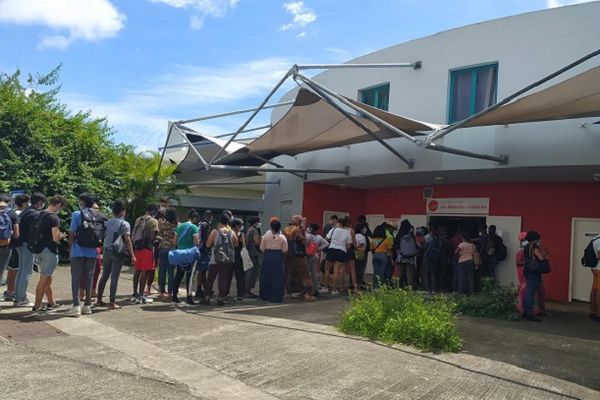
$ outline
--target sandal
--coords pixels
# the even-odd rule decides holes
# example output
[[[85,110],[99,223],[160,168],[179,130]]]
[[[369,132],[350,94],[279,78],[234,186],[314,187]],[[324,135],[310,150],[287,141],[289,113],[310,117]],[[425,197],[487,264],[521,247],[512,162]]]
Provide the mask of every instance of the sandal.
[[[93,305],[96,307],[105,307],[108,305],[102,301],[98,301]]]
[[[119,305],[115,303],[110,303],[109,305],[109,309],[114,310],[115,310],[123,308]]]

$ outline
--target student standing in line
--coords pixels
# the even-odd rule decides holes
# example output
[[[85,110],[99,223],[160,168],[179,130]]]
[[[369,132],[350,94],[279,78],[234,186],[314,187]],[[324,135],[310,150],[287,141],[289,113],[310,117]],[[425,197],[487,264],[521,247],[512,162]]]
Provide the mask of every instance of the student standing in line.
[[[53,274],[59,261],[58,252],[58,244],[62,237],[60,230],[60,219],[58,215],[68,204],[66,199],[62,196],[56,195],[49,200],[49,204],[47,208],[39,214],[34,233],[37,249],[35,249],[40,270],[40,278],[36,290],[36,296],[34,305],[32,309],[34,312],[42,310],[42,302],[45,294],[47,297],[47,309],[53,309],[57,307],[51,287]]]
[[[68,316],[78,317],[82,314],[87,315],[92,313],[91,302],[91,293],[94,269],[97,255],[96,250],[97,245],[92,245],[89,241],[92,237],[94,232],[90,232],[96,224],[93,222],[103,223],[103,217],[96,211],[92,209],[94,203],[94,199],[90,193],[84,193],[79,196],[79,201],[80,209],[72,213],[71,220],[69,238],[71,261],[71,285],[73,301],[72,309],[67,312]],[[80,282],[84,275],[86,284],[84,306],[80,306],[79,292]]]
[[[159,277],[158,281],[160,298],[171,297],[175,266],[169,265],[168,252],[175,248],[175,231],[178,225],[177,216],[177,210],[173,207],[167,207],[164,211],[164,218],[158,219],[159,231],[158,235],[160,240],[159,247],[158,267],[159,271]]]
[[[135,272],[133,282],[133,293],[131,301],[136,304],[141,304],[152,303],[153,301],[150,297],[145,295],[145,289],[149,273],[153,273],[154,269],[154,259],[153,250],[154,242],[158,234],[158,221],[154,217],[158,209],[157,205],[153,203],[147,206],[147,213],[137,218],[134,225],[132,237],[135,257],[136,257]]]
[[[327,261],[333,264],[333,271],[334,269],[331,295],[339,295],[340,291],[344,284],[342,280],[346,262],[348,258],[347,253],[352,245],[352,238],[349,230],[350,222],[344,217],[340,222],[340,227],[330,230],[327,238],[330,242],[327,253]]]
[[[260,247],[261,237],[260,232],[261,222],[259,217],[251,217],[248,219],[249,227],[246,234],[246,244],[250,258],[251,258],[253,266],[250,270],[246,271],[246,298],[257,298],[258,296],[252,292],[256,284],[259,275],[260,263],[260,254],[261,256]]]
[[[355,258],[355,266],[356,270],[357,282],[359,288],[364,289],[366,285],[364,278],[367,260],[367,255],[368,229],[367,225],[361,224],[359,223],[356,228],[357,228],[356,232],[355,239],[356,244],[354,248]]]
[[[406,218],[401,222],[400,227],[395,239],[396,257],[395,274],[397,277],[399,286],[404,288],[404,275],[406,275],[406,286],[413,288],[415,284],[414,280],[416,267],[416,259],[418,248],[414,232],[414,228]]]
[[[349,232],[351,238],[351,242],[349,248],[347,249],[345,267],[340,278],[342,290],[345,286],[345,275],[346,273],[349,277],[353,292],[358,292],[358,286],[356,270],[356,257],[354,252],[356,243],[355,236],[355,232],[351,225],[351,218],[348,216],[343,219],[342,227]]]
[[[313,284],[313,294],[318,296],[319,280],[319,272],[320,256],[321,252],[329,246],[329,242],[322,237],[318,232],[320,227],[314,223],[308,225],[306,244],[307,242],[307,254],[309,270]],[[315,247],[315,251],[313,254],[309,254],[309,248]]]
[[[122,238],[131,257],[131,261],[135,265],[137,262],[131,239],[131,228],[129,222],[125,221],[126,211],[124,200],[117,199],[113,204],[112,210],[114,217],[108,220],[105,224],[106,230],[105,229],[104,251],[102,275],[99,281],[96,306],[105,306],[102,300],[105,287],[110,276],[109,303],[109,309],[118,309],[122,308],[116,303],[116,295],[120,273],[125,259],[125,255],[115,253],[114,245],[118,238]]]
[[[5,194],[1,194],[0,197],[0,280],[2,280],[4,275],[4,270],[7,269],[13,250],[13,242],[19,237],[18,216],[16,212],[8,207],[12,198]],[[4,299],[7,300],[8,290],[4,294]]]
[[[225,305],[226,299],[228,277],[233,267],[235,258],[235,252],[234,248],[238,246],[237,236],[233,234],[229,226],[230,220],[229,216],[225,213],[220,216],[218,227],[210,233],[207,242],[207,249],[210,249],[211,255],[205,291],[205,298],[203,304],[209,305],[215,280],[218,278],[218,291],[217,306]]]
[[[383,285],[387,285],[386,276],[386,271],[388,267],[389,260],[388,251],[393,248],[393,240],[388,237],[385,224],[381,224],[376,227],[373,233],[373,237],[369,239],[371,251],[373,252],[373,260],[372,258],[374,272],[372,286],[376,289]]]
[[[457,276],[458,280],[458,292],[464,294],[470,295],[474,293],[474,281],[473,277],[475,266],[475,259],[477,252],[477,248],[472,242],[468,234],[464,232],[461,236],[463,241],[457,245],[455,252],[457,256],[458,268],[458,272]]]
[[[200,241],[200,260],[196,263],[197,283],[197,287],[195,295],[195,299],[199,300],[200,302],[204,301],[205,294],[206,290],[205,285],[207,277],[207,272],[209,267],[210,253],[206,246],[211,229],[211,225],[213,221],[213,214],[211,210],[205,210],[202,216],[200,223],[198,224]]]
[[[285,254],[288,250],[288,245],[286,237],[281,232],[281,224],[277,217],[270,218],[270,230],[265,233],[261,240],[260,249],[263,254],[262,266],[260,272],[259,295],[262,300],[277,303],[282,303],[285,291],[286,274],[284,260]]]
[[[232,233],[237,237],[238,246],[234,248],[235,258],[233,268],[229,276],[227,288],[228,288],[227,296],[229,295],[229,291],[234,275],[236,280],[236,301],[241,302],[244,298],[246,293],[245,292],[246,283],[245,278],[245,273],[243,265],[243,261],[241,255],[241,251],[246,245],[243,230],[244,228],[242,219],[234,218],[231,222]]]
[[[286,265],[288,276],[288,289],[290,294],[295,284],[299,287],[305,301],[314,301],[312,282],[308,272],[308,264],[306,254],[306,234],[301,225],[302,221],[302,216],[298,215],[294,215],[291,219],[290,225],[285,228],[283,232],[288,242],[289,250],[286,259]]]
[[[200,245],[199,230],[198,224],[200,217],[196,210],[193,209],[188,212],[188,221],[178,225],[175,232],[174,243],[177,249],[189,249]],[[184,277],[186,278],[186,303],[189,305],[195,305],[192,295],[192,290],[193,272],[194,264],[184,264],[182,265],[177,265],[172,288],[172,304],[175,305],[179,304],[178,294],[180,285]]]
[[[600,322],[600,262],[596,266],[591,268],[593,280],[592,283],[592,288],[590,294],[590,318],[596,321],[596,322]],[[599,235],[592,239],[592,245],[597,259],[600,259],[600,235]]]
[[[19,259],[17,249],[21,244],[22,239],[20,233],[20,215],[28,206],[29,200],[29,196],[25,194],[21,195],[17,195],[14,199],[16,209],[12,211],[13,217],[16,216],[16,224],[13,224],[13,237],[10,243],[11,253],[8,261],[7,284],[7,288],[3,295],[4,301],[14,302],[16,279],[19,267]]]
[[[541,320],[533,315],[533,303],[535,295],[539,288],[542,278],[542,273],[538,271],[533,271],[529,266],[534,260],[543,261],[547,260],[547,256],[545,252],[541,247],[541,236],[538,232],[530,231],[525,238],[528,243],[525,247],[524,251],[525,255],[525,265],[524,269],[526,284],[526,290],[523,316],[526,320],[540,322]]]
[[[43,206],[46,200],[46,196],[38,192],[31,195],[31,205],[21,213],[19,217],[20,237],[17,249],[19,260],[19,267],[16,278],[15,296],[14,305],[20,307],[33,307],[34,305],[26,296],[30,278],[32,277],[34,262],[34,254],[28,249],[28,241],[39,213]]]

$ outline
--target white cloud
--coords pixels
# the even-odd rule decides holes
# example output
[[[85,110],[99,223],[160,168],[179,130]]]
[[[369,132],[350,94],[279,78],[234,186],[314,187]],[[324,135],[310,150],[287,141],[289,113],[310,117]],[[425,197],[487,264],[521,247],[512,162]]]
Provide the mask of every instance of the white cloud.
[[[303,31],[297,35],[295,36],[298,38],[302,38],[306,37],[306,33],[307,32]]]
[[[187,66],[175,66],[172,72],[145,80],[142,87],[121,92],[114,100],[107,101],[76,93],[61,93],[61,99],[73,110],[92,110],[95,117],[107,117],[108,121],[118,132],[116,139],[134,145],[140,150],[155,149],[164,143],[168,121],[193,118],[202,115],[242,108],[256,104],[267,94],[294,62],[281,58],[267,58],[216,68],[202,68]],[[213,120],[212,124],[201,123],[200,128],[203,132],[213,135],[235,130],[241,123],[241,119],[228,118]],[[263,116],[252,123],[251,127],[268,123],[268,112]],[[280,89],[283,94],[293,83]]]
[[[39,48],[53,48],[64,49],[77,40],[93,41],[113,37],[123,28],[126,17],[117,10],[109,0],[55,0],[51,1],[45,0],[0,0],[0,23],[9,23],[28,26],[35,25],[43,25],[51,28],[54,32],[42,38]]]
[[[547,0],[546,2],[547,8],[553,8],[571,5],[585,3],[590,2],[596,0]]]
[[[195,30],[198,30],[202,28],[206,17],[222,17],[229,9],[233,9],[240,0],[149,0],[154,3],[162,3],[176,8],[189,9],[193,10],[194,14],[190,18],[190,27]]]
[[[283,8],[290,13],[293,17],[292,22],[281,26],[280,28],[283,32],[291,29],[298,29],[306,27],[309,24],[316,21],[317,17],[316,13],[312,9],[305,7],[304,2],[302,1],[294,1],[296,2],[284,3]]]

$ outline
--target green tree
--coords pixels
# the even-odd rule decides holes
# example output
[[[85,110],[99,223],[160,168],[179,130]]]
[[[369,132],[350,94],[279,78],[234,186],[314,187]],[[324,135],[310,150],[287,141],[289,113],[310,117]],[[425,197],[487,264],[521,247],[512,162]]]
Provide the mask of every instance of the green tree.
[[[77,207],[77,196],[84,191],[95,194],[103,206],[107,206],[116,198],[123,198],[131,201],[131,218],[140,213],[140,204],[155,200],[162,194],[173,195],[178,186],[172,184],[173,167],[163,165],[156,180],[154,179],[160,162],[158,154],[136,154],[133,147],[114,143],[112,137],[114,132],[105,118],[93,118],[90,111],[72,113],[57,97],[60,88],[58,84],[60,66],[46,75],[27,76],[23,85],[20,70],[11,75],[0,73],[0,192],[6,192],[12,189],[23,189],[28,192],[40,191],[48,195],[60,193],[68,198],[72,208]]]

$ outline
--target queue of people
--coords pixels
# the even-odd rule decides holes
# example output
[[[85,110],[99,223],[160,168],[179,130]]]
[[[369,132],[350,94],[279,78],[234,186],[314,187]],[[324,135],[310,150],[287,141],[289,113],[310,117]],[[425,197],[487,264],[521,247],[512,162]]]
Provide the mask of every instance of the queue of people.
[[[321,236],[319,226],[296,214],[284,228],[278,218],[272,217],[264,234],[259,217],[249,217],[247,229],[242,220],[226,210],[215,218],[209,209],[202,214],[191,209],[184,221],[179,221],[177,210],[171,206],[168,198],[162,198],[159,204],[148,204],[145,214],[136,219],[132,227],[126,219],[126,203],[117,199],[111,206],[112,218],[105,218],[92,194],[84,193],[79,198],[79,207],[71,216],[68,236],[71,268],[72,307],[66,314],[72,316],[91,314],[93,306],[120,309],[116,296],[122,267],[129,260],[134,267],[131,302],[137,304],[153,303],[152,283],[158,275],[158,297],[179,306],[180,285],[185,282],[186,304],[225,305],[230,301],[230,291],[235,277],[235,301],[258,298],[275,303],[282,302],[286,294],[296,294],[306,301],[313,301],[319,296],[355,292],[384,285],[435,292],[456,292],[470,295],[480,290],[482,276],[494,282],[498,263],[506,258],[506,247],[494,226],[479,229],[477,236],[458,227],[456,235],[448,240],[445,227],[414,228],[408,220],[402,220],[398,229],[385,222],[371,230],[363,215],[353,229],[351,218],[332,215]],[[16,196],[13,208],[9,208],[10,197],[0,194],[0,277],[8,266],[7,287],[3,299],[13,301],[15,307],[30,307],[34,312],[58,308],[52,292],[52,275],[58,263],[58,245],[68,235],[60,231],[60,212],[68,205],[64,196],[56,195],[47,199],[41,192]],[[516,256],[518,283],[518,310],[527,320],[538,321],[537,316],[545,314],[543,274],[550,271],[547,255],[540,245],[541,236],[531,230],[518,235],[521,247]],[[190,263],[171,262],[171,252],[195,250],[199,256]],[[33,303],[26,295],[35,265],[40,273]],[[592,317],[598,319],[598,288],[595,284],[591,297]],[[368,253],[372,254],[373,278],[369,285],[364,279]],[[108,303],[104,303],[106,286],[109,280]],[[10,235],[3,231],[6,226],[10,227]],[[258,281],[259,293],[253,293]]]

